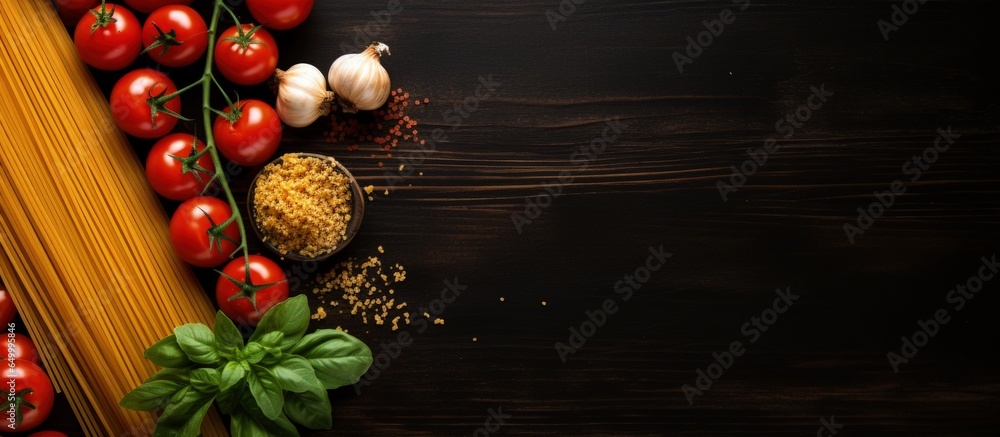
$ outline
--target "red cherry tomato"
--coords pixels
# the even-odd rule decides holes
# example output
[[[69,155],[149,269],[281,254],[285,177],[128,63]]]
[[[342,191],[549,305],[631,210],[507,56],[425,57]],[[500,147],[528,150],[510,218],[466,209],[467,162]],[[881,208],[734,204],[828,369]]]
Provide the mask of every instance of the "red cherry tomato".
[[[17,311],[13,301],[10,296],[9,293],[2,283],[0,283],[0,327],[7,328],[8,324],[12,322],[17,315]]]
[[[45,430],[30,434],[28,437],[67,437],[69,436],[61,432],[49,430]]]
[[[264,101],[249,99],[237,102],[239,117],[233,124],[224,116],[217,116],[213,126],[213,132],[215,140],[220,152],[228,159],[239,165],[250,166],[262,164],[268,161],[278,149],[282,135],[282,126],[277,114],[273,108]],[[232,113],[232,108],[227,107],[224,111],[227,115]]]
[[[135,10],[145,13],[150,13],[162,7],[169,5],[190,5],[193,0],[125,0],[126,3]]]
[[[64,25],[74,29],[84,14],[87,14],[89,10],[96,7],[100,4],[100,0],[56,0],[55,3],[58,7],[58,14]]]
[[[205,149],[205,145],[190,134],[184,133],[175,133],[166,136],[158,141],[151,149],[146,161],[145,171],[150,184],[157,193],[170,200],[183,201],[202,194],[206,185],[215,169],[211,156],[207,153],[198,158],[193,165],[185,165],[179,158],[187,158]],[[198,170],[195,166],[199,167],[209,173]]]
[[[100,4],[100,0],[55,0],[54,2],[58,8],[67,8],[81,10],[87,10],[92,8]]]
[[[8,393],[14,393],[3,396],[0,407],[5,413],[12,408],[21,410],[21,418],[11,426],[5,418],[3,425],[3,430],[13,432],[26,431],[34,428],[43,423],[50,413],[54,402],[54,390],[50,379],[40,367],[32,362],[21,360],[15,360],[8,365],[4,364],[0,377],[6,382],[11,381]],[[6,392],[8,387],[4,387]]]
[[[200,58],[207,48],[208,42],[208,30],[205,22],[197,12],[189,7],[181,5],[169,5],[156,10],[147,18],[142,29],[142,43],[150,57],[157,62],[165,66],[178,67],[190,65]]]
[[[289,289],[286,276],[280,266],[269,259],[258,255],[249,255],[250,283],[246,281],[247,263],[243,257],[239,257],[229,262],[222,271],[216,285],[216,296],[220,309],[231,319],[239,323],[256,327],[264,313],[275,305],[287,299],[289,294]],[[253,290],[257,286],[263,286],[273,284],[259,290]],[[255,301],[255,305],[251,302],[251,298]]]
[[[277,30],[287,30],[295,27],[302,23],[309,15],[313,7],[314,0],[247,0],[247,4],[252,15],[258,22],[269,28]]]
[[[254,85],[263,82],[273,74],[278,62],[278,46],[274,39],[266,29],[255,27],[249,24],[244,24],[240,27],[233,26],[221,33],[216,44],[214,57],[217,68],[229,80],[240,85]]]
[[[131,64],[138,56],[142,49],[140,31],[141,27],[137,18],[126,7],[107,3],[94,9],[97,13],[88,13],[82,16],[75,29],[74,36],[74,43],[81,58],[89,65],[98,69],[110,71],[120,70]]]
[[[200,267],[215,267],[225,262],[236,249],[240,237],[237,225],[233,223],[226,227],[224,231],[225,238],[215,238],[209,235],[210,229],[216,225],[222,224],[232,216],[232,210],[227,203],[215,197],[199,196],[188,200],[182,203],[175,212],[170,223],[170,236],[173,248],[179,257],[187,263]]]
[[[160,110],[153,118],[151,106],[146,101],[152,97],[165,95],[178,91],[175,85],[164,73],[151,69],[138,69],[124,75],[114,86],[110,95],[110,104],[113,115],[119,127],[127,133],[133,136],[146,139],[160,138],[170,132],[177,123],[177,118]],[[181,109],[181,102],[179,98],[174,98],[162,105],[168,110],[179,114]]]
[[[12,339],[8,336],[8,344],[7,342],[8,353],[13,352],[14,359],[28,361],[40,366],[41,364],[41,359],[36,347],[31,339],[19,333],[14,333]]]

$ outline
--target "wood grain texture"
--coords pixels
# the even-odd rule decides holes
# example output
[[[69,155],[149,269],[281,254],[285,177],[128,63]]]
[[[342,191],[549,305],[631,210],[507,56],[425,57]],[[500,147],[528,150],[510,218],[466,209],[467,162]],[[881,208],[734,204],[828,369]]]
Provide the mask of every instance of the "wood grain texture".
[[[997,81],[994,63],[996,5],[990,2],[928,2],[885,42],[875,22],[892,14],[890,1],[802,2],[753,1],[682,74],[670,58],[725,8],[734,7],[729,1],[585,1],[552,31],[544,13],[560,6],[552,2],[407,1],[377,37],[391,46],[393,55],[384,62],[396,85],[432,103],[410,111],[425,137],[438,127],[448,135],[405,182],[368,205],[361,234],[342,255],[319,267],[324,272],[346,257],[377,255],[406,266],[408,278],[399,292],[414,307],[439,297],[443,279],[457,278],[469,288],[443,313],[447,323],[414,335],[416,340],[358,397],[350,387],[333,392],[335,430],[303,435],[473,435],[496,407],[511,415],[497,435],[815,435],[822,417],[835,416],[843,435],[994,435],[1000,383],[996,369],[998,285],[990,281],[960,312],[944,299],[951,288],[975,274],[981,257],[996,254],[1000,225]],[[313,16],[300,28],[279,34],[282,67],[305,61],[324,69],[384,3],[317,2]],[[648,247],[661,245],[674,256],[628,301],[564,365],[554,347],[607,298],[616,298],[615,283],[646,261]],[[937,129],[949,126],[962,136],[852,245],[841,227],[903,175],[902,164],[934,143]],[[323,142],[324,122],[307,129],[286,130],[283,150],[330,153],[343,162],[362,183],[385,189],[385,170],[418,155],[413,145],[401,146],[381,170],[369,156],[377,146],[363,143],[357,153]],[[886,357],[940,308],[949,308],[952,319],[897,374]],[[690,406],[681,390],[734,341],[742,341],[748,351]],[[575,181],[519,235],[510,218],[565,170]],[[724,203],[716,186],[770,137],[781,147]],[[789,139],[775,131],[775,122],[807,101],[811,87],[823,85],[835,94]],[[772,304],[776,287],[802,297],[751,345],[740,327]],[[596,137],[610,117],[628,125],[620,137],[584,169],[573,164],[570,154]],[[458,125],[442,114],[474,93],[480,75],[500,81],[499,90]],[[344,326],[378,351],[397,335],[384,326],[365,326],[356,319],[330,316],[316,327]],[[242,193],[253,170],[233,178]],[[207,289],[215,286],[211,272],[202,272]],[[268,95],[264,86],[240,95]],[[98,74],[109,89],[115,76]],[[140,155],[150,146],[136,141]]]

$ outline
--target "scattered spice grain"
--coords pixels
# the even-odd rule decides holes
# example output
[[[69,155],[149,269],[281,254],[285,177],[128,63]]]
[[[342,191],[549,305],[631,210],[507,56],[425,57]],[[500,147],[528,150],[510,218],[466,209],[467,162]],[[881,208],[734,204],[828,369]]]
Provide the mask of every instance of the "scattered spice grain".
[[[384,154],[387,159],[392,157],[391,149],[398,147],[401,142],[411,141],[415,143],[420,143],[418,123],[407,110],[411,96],[400,88],[391,92],[391,97],[383,107],[369,113],[355,114],[345,114],[335,111],[331,111],[331,128],[323,134],[328,143],[347,143],[346,151],[358,151],[363,143],[375,143],[380,154]],[[420,103],[426,105],[430,103],[429,98],[418,99],[414,98],[414,106]],[[376,154],[372,153],[370,157],[375,158]],[[382,167],[381,162],[377,166]]]

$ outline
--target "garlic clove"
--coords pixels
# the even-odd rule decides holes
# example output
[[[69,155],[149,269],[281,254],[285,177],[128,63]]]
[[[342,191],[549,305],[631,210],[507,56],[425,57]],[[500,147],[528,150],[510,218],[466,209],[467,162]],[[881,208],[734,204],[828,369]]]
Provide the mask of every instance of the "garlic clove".
[[[379,61],[383,54],[391,55],[388,45],[378,42],[374,42],[361,53],[342,55],[333,62],[329,71],[328,78],[330,87],[336,95],[344,111],[351,113],[361,110],[373,110],[382,106],[389,97],[391,86],[389,75]]]

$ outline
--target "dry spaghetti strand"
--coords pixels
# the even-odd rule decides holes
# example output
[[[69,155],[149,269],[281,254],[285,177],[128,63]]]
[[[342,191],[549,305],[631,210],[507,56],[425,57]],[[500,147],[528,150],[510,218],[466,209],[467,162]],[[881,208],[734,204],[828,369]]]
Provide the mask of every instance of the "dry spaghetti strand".
[[[119,408],[118,401],[157,369],[142,356],[144,349],[170,333],[174,326],[191,322],[212,323],[213,306],[188,267],[175,257],[170,247],[165,213],[146,183],[138,158],[114,123],[106,101],[78,56],[67,32],[47,0],[0,1],[0,160],[0,273],[38,347],[56,387],[65,393],[87,436],[147,435],[153,428],[152,415]],[[213,411],[201,428],[205,436],[227,435],[219,416]]]

